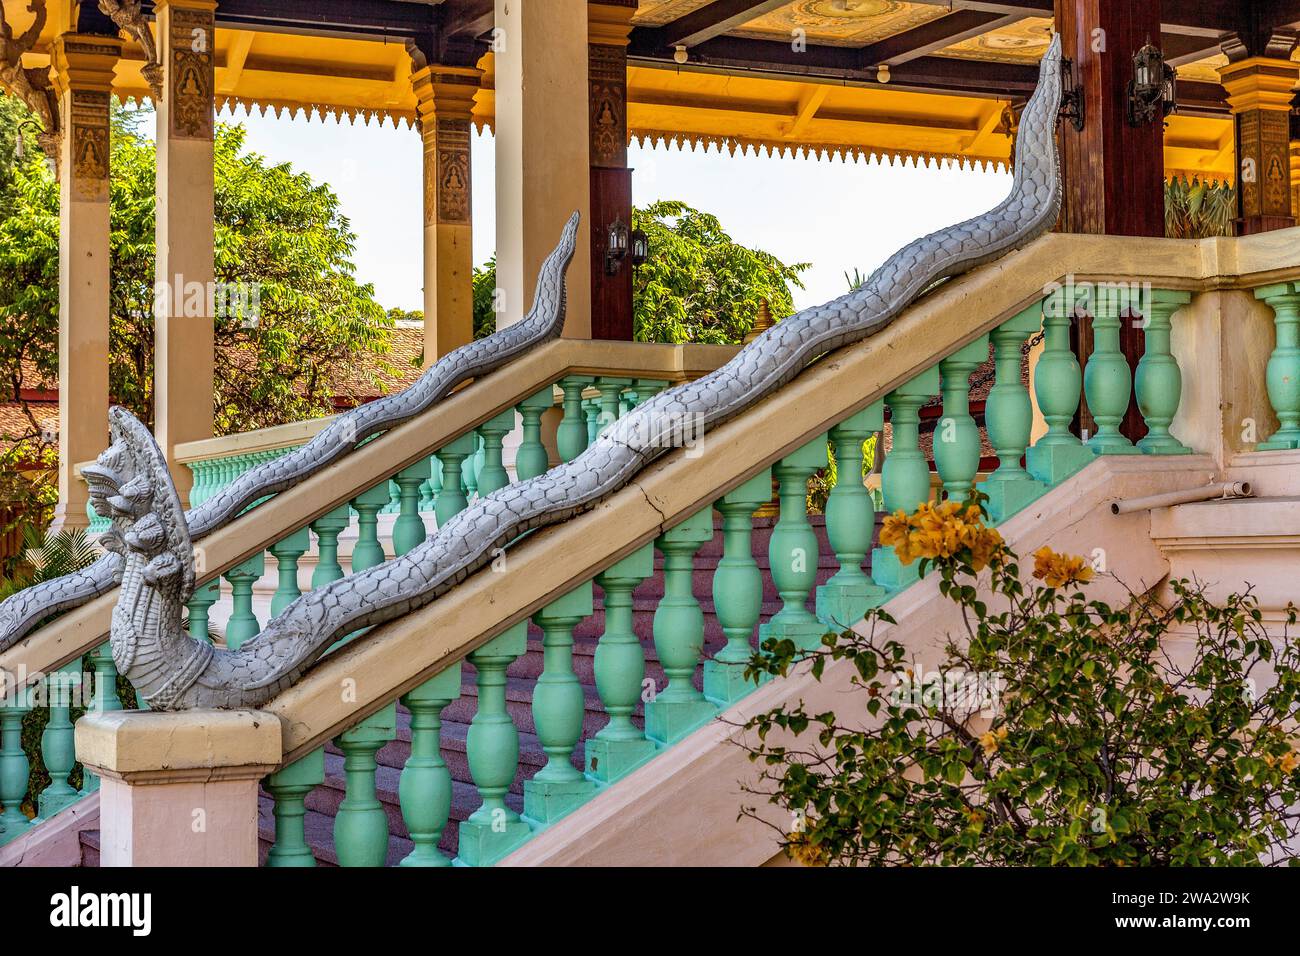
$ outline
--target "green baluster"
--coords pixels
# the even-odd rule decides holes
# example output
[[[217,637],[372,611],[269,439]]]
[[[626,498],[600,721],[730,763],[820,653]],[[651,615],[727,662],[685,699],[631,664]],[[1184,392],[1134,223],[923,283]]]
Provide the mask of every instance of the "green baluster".
[[[910,514],[931,498],[930,470],[925,457],[919,446],[919,410],[939,389],[939,372],[937,366],[918,376],[885,397],[885,402],[891,411],[892,446],[883,464],[881,476],[884,511],[890,515],[900,511]],[[918,579],[917,564],[904,565],[898,560],[893,548],[876,548],[871,555],[872,578],[892,593],[906,587]]]
[[[1050,295],[1044,303],[1043,314],[1044,347],[1034,370],[1033,385],[1039,408],[1047,424],[1047,431],[1026,453],[1027,469],[1034,478],[1052,487],[1074,474],[1092,460],[1093,454],[1070,429],[1079,406],[1082,386],[1082,374],[1077,357],[1070,346],[1070,328],[1075,315],[1075,302],[1062,290]]]
[[[1267,440],[1257,445],[1257,451],[1300,448],[1300,284],[1280,284],[1257,289],[1254,295],[1274,309],[1275,317],[1275,347],[1267,364],[1266,383],[1270,403],[1281,425]]]
[[[388,481],[385,481],[354,498],[351,503],[358,516],[358,537],[353,549],[351,560],[351,572],[355,573],[384,563],[386,556],[378,537],[378,515],[389,499]]]
[[[757,629],[761,613],[763,585],[762,576],[752,551],[753,513],[771,500],[772,478],[771,469],[765,469],[722,498],[714,506],[722,517],[723,555],[713,577],[712,590],[716,616],[728,641],[723,648],[704,664],[703,684],[705,697],[721,708],[741,698],[757,685],[744,679],[744,670],[753,653],[751,641]]]
[[[664,557],[664,597],[656,609],[653,620],[654,642],[668,685],[645,704],[645,736],[663,744],[674,743],[713,717],[717,710],[692,683],[703,650],[705,617],[693,592],[694,556],[701,546],[712,539],[714,533],[712,508],[706,508],[664,533],[654,544]]]
[[[196,586],[193,596],[187,604],[189,614],[188,629],[191,636],[203,640],[210,640],[210,608],[220,599],[220,579],[215,579],[207,583]]]
[[[270,548],[270,552],[277,561],[278,578],[276,590],[271,601],[270,612],[272,617],[277,616],[302,594],[298,581],[298,563],[310,547],[310,536],[308,527],[304,527],[282,539]]]
[[[527,622],[523,620],[468,655],[477,672],[478,705],[467,735],[467,754],[469,770],[482,801],[480,806],[458,829],[458,862],[472,866],[490,866],[528,839],[531,829],[504,800],[517,771],[519,754],[519,735],[506,707],[507,667],[527,650]]]
[[[634,408],[644,403],[654,396],[670,387],[671,383],[663,380],[641,379],[636,379],[633,386],[631,406]]]
[[[81,681],[80,661],[75,661],[46,677],[49,717],[41,739],[41,754],[51,781],[39,795],[37,806],[39,822],[47,820],[79,799],[81,795],[70,783],[68,779],[76,763],[73,725],[71,719],[71,708],[75,692]]]
[[[97,713],[113,712],[122,710],[123,706],[117,690],[118,673],[111,653],[111,644],[105,643],[86,655],[86,667],[94,673],[95,696],[90,711]],[[83,781],[82,794],[88,794],[99,789],[99,777],[83,768]]]
[[[779,518],[769,540],[770,573],[782,599],[782,608],[760,630],[760,639],[790,640],[802,648],[817,648],[827,628],[807,609],[806,602],[814,586],[819,556],[818,540],[807,518],[806,506],[807,482],[813,473],[829,464],[826,436],[821,436],[779,462],[772,470],[777,481],[780,506]]]
[[[962,502],[968,500],[977,473],[980,459],[980,440],[979,429],[969,411],[970,374],[988,358],[989,340],[987,336],[981,336],[940,362],[941,390],[943,398],[943,416],[936,425],[933,444],[935,464],[947,498]]]
[[[503,464],[503,440],[515,427],[515,410],[511,408],[499,414],[479,427],[478,431],[482,437],[484,458],[483,465],[478,477],[478,492],[482,497],[507,486],[510,482],[508,473]]]
[[[24,834],[32,825],[20,808],[28,788],[30,764],[22,743],[22,723],[25,716],[32,710],[31,689],[27,687],[13,689],[11,685],[4,688],[9,694],[0,697],[0,804],[4,805],[0,817],[0,846]]]
[[[1172,315],[1181,307],[1191,302],[1191,293],[1168,290],[1156,290],[1151,293],[1145,318],[1145,350],[1136,370],[1134,386],[1138,406],[1142,413],[1148,429],[1147,435],[1138,441],[1137,446],[1145,454],[1190,454],[1191,450],[1172,435],[1169,429],[1180,404],[1182,379],[1181,372],[1170,348]]]
[[[532,619],[543,631],[543,671],[534,689],[532,711],[538,739],[548,759],[546,765],[524,784],[524,815],[531,822],[543,826],[553,823],[594,794],[594,785],[572,764],[572,755],[581,736],[585,712],[585,695],[572,666],[573,629],[593,611],[592,584],[587,582],[537,612]]]
[[[398,513],[400,506],[401,490],[395,479],[387,482],[388,496],[388,500],[381,509],[380,514],[394,514]]]
[[[830,433],[836,460],[836,483],[829,494],[825,512],[827,535],[839,566],[835,575],[816,591],[816,617],[829,627],[841,630],[850,628],[862,620],[867,610],[884,602],[887,593],[862,569],[863,562],[870,550],[875,524],[875,505],[862,480],[865,442],[874,434],[883,430],[883,401],[877,401],[834,427]]]
[[[994,349],[996,379],[986,402],[986,421],[990,441],[999,457],[999,467],[981,484],[980,490],[989,497],[986,508],[993,523],[1001,522],[1043,494],[1048,486],[1031,477],[1021,464],[1031,437],[1033,420],[1032,403],[1021,376],[1023,342],[1038,331],[1041,321],[1041,305],[1036,304],[1005,323],[991,333]]]
[[[541,434],[541,420],[544,413],[554,405],[553,388],[547,387],[524,401],[517,408],[522,418],[521,441],[516,453],[516,473],[520,481],[535,477],[546,472],[549,468],[549,458]]]
[[[589,377],[571,376],[564,379],[560,384],[563,394],[563,417],[557,429],[557,450],[562,461],[569,461],[575,458],[585,450],[588,444],[588,435],[587,424],[583,411],[582,391],[594,380]]]
[[[317,861],[305,837],[304,820],[306,812],[305,800],[314,788],[324,782],[324,751],[322,747],[264,779],[264,787],[273,799],[273,812],[275,820],[275,841],[268,853],[266,863],[267,867],[316,867]]]
[[[601,420],[600,399],[586,399],[582,404],[587,434],[586,438],[588,447],[595,442],[601,432]]]
[[[464,460],[473,453],[473,435],[465,435],[454,440],[437,453],[442,467],[442,487],[438,495],[435,507],[435,514],[438,527],[442,527],[448,521],[467,506],[468,500],[462,488],[461,475]]]
[[[388,705],[335,738],[334,743],[344,753],[345,795],[338,809],[334,825],[334,842],[339,865],[345,867],[376,867],[384,865],[388,848],[389,828],[387,815],[377,796],[376,784],[377,752],[396,737],[396,703]]]
[[[423,513],[433,513],[437,494],[441,489],[441,465],[436,456],[432,455],[428,458],[430,477],[420,485],[420,499],[419,510]]]
[[[1096,296],[1092,306],[1093,352],[1088,358],[1084,373],[1084,391],[1097,431],[1086,444],[1097,455],[1139,453],[1131,441],[1120,432],[1120,426],[1127,411],[1132,393],[1132,372],[1120,345],[1121,315],[1127,311],[1127,297],[1114,290],[1104,289]]]
[[[451,866],[450,862],[437,848],[448,821],[452,796],[452,777],[440,753],[441,711],[461,695],[461,665],[459,661],[400,699],[410,712],[411,752],[400,775],[399,792],[401,811],[414,847],[399,865],[407,867],[430,867]]]
[[[395,479],[399,490],[399,514],[393,525],[392,540],[395,555],[404,555],[424,542],[427,532],[424,522],[419,512],[420,487],[430,479],[429,459],[423,458],[399,472]]]
[[[467,499],[472,500],[478,495],[478,483],[479,473],[482,467],[484,458],[484,448],[482,439],[477,432],[473,432],[468,437],[474,449],[472,455],[468,456],[462,468],[462,483]]]
[[[609,721],[585,746],[585,765],[589,776],[602,783],[610,783],[626,775],[654,754],[655,746],[632,721],[631,717],[641,696],[645,675],[644,651],[633,629],[632,590],[653,573],[654,556],[653,545],[647,544],[598,575],[597,580],[604,592],[605,627],[597,646],[594,659],[595,682]]]
[[[260,632],[261,626],[253,610],[253,590],[255,582],[261,578],[265,571],[265,557],[263,552],[259,552],[225,572],[224,576],[231,586],[232,598],[232,613],[226,624],[226,647],[234,651]]]
[[[597,379],[596,386],[600,394],[598,402],[599,409],[598,434],[606,429],[616,421],[622,415],[621,400],[623,391],[632,384],[632,380],[626,379],[601,377]]]
[[[318,560],[311,579],[311,588],[318,588],[345,576],[338,559],[338,537],[349,526],[351,513],[348,504],[339,506],[323,515],[311,524],[311,529],[318,537]]]

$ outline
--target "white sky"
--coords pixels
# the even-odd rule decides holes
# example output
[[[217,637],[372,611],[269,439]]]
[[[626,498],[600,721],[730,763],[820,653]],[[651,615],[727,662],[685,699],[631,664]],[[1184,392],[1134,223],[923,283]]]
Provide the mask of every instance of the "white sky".
[[[803,159],[634,146],[630,149],[634,202],[640,206],[657,199],[678,199],[717,216],[736,242],[769,251],[788,263],[809,262],[804,291],[795,290],[796,307],[819,304],[846,292],[845,272],[869,272],[891,252],[917,236],[984,211],[1003,199],[1011,184],[1007,173]],[[222,113],[220,121],[241,123],[248,128],[247,147],[274,162],[287,161],[335,190],[357,236],[356,262],[359,279],[373,283],[383,307],[422,308],[421,145],[414,129],[353,124],[241,114]],[[495,248],[494,167],[492,136],[473,136],[473,218],[475,263],[486,261]]]

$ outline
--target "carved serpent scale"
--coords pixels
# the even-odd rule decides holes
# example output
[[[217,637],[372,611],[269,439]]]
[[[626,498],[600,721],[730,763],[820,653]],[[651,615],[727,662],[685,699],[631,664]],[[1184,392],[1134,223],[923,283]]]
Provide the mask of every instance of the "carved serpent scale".
[[[560,337],[566,313],[565,274],[576,248],[578,220],[576,213],[564,227],[560,242],[540,268],[533,307],[522,321],[460,348],[443,357],[406,390],[356,408],[336,418],[305,445],[281,457],[250,469],[185,516],[191,538],[196,542],[229,523],[257,500],[285,491],[349,454],[365,439],[396,426],[426,411],[465,381],[488,374],[544,342]],[[31,631],[43,619],[77,607],[113,589],[122,573],[121,557],[111,551],[90,567],[22,590],[0,603],[0,652],[6,649]]]
[[[912,242],[889,259],[861,288],[830,303],[804,311],[774,326],[713,373],[656,395],[608,428],[585,453],[541,476],[506,487],[477,500],[406,555],[304,594],[237,651],[218,650],[180,629],[180,610],[193,588],[191,549],[184,516],[159,451],[146,429],[121,408],[112,411],[113,446],[87,474],[96,508],[113,519],[113,543],[125,556],[122,592],[113,616],[112,643],[118,666],[154,709],[257,707],[293,684],[328,647],[345,634],[392,620],[433,602],[490,561],[494,552],[527,531],[561,522],[587,510],[625,486],[642,469],[669,450],[672,432],[690,417],[708,429],[731,419],[785,384],[817,357],[881,330],[932,284],[999,257],[1050,229],[1059,212],[1061,185],[1054,133],[1060,98],[1060,40],[1056,37],[1041,66],[1039,84],[1026,109],[1020,129],[1013,189],[1007,199],[988,213]]]

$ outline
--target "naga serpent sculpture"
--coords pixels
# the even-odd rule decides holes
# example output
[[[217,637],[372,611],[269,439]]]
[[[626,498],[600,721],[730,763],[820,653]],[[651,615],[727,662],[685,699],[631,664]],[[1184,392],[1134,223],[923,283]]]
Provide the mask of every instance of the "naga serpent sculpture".
[[[475,501],[408,554],[304,594],[235,652],[192,638],[181,626],[181,609],[193,589],[194,569],[185,518],[162,456],[148,431],[124,409],[112,410],[114,445],[85,473],[96,508],[114,522],[109,543],[125,555],[125,568],[111,635],[116,665],[155,710],[257,707],[290,686],[341,636],[403,616],[430,603],[491,561],[494,551],[531,530],[561,522],[588,509],[625,486],[644,466],[669,451],[668,435],[691,415],[707,429],[734,417],[786,383],[817,357],[879,331],[935,282],[990,261],[1040,235],[1055,222],[1060,206],[1061,182],[1054,135],[1060,99],[1060,39],[1056,37],[1042,63],[1038,87],[1026,109],[1020,130],[1013,188],[1008,198],[989,213],[913,242],[889,259],[859,290],[782,321],[713,373],[656,395],[613,424],[582,455],[538,477],[508,486]]]
[[[392,428],[426,411],[465,381],[488,374],[543,343],[558,338],[563,329],[566,311],[565,275],[576,248],[578,217],[576,213],[566,224],[559,243],[540,267],[533,307],[522,321],[448,353],[404,391],[360,406],[334,419],[306,444],[281,457],[252,468],[185,515],[189,535],[195,542],[230,523],[255,501],[290,489],[353,451],[364,439]],[[13,645],[44,619],[79,606],[113,589],[122,575],[121,555],[109,551],[89,568],[32,586],[0,602],[0,652]]]

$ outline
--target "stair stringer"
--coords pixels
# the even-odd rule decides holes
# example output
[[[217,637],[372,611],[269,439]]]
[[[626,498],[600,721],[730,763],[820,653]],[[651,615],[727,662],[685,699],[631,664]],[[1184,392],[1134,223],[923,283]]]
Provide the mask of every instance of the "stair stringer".
[[[781,854],[776,830],[738,814],[742,806],[755,806],[767,821],[787,832],[791,825],[780,810],[741,790],[757,782],[757,769],[738,745],[745,721],[759,713],[803,700],[811,713],[833,708],[844,721],[847,708],[862,692],[851,685],[855,670],[849,661],[829,665],[818,683],[805,666],[760,688],[718,718],[601,793],[577,811],[537,835],[499,865],[638,866],[758,866]],[[1209,483],[1216,475],[1213,459],[1199,455],[1182,458],[1121,456],[1100,458],[1000,526],[1001,533],[1019,555],[1026,576],[1032,567],[1031,553],[1045,544],[1061,552],[1091,556],[1095,548],[1104,548],[1109,574],[1097,577],[1089,595],[1112,603],[1124,600],[1122,582],[1137,592],[1156,587],[1168,573],[1168,561],[1152,540],[1150,512],[1111,516],[1109,501],[1195,487]],[[877,634],[885,639],[895,636],[912,649],[917,667],[936,668],[948,634],[956,636],[963,630],[957,607],[942,598],[933,575],[907,589],[885,606],[898,623]]]

